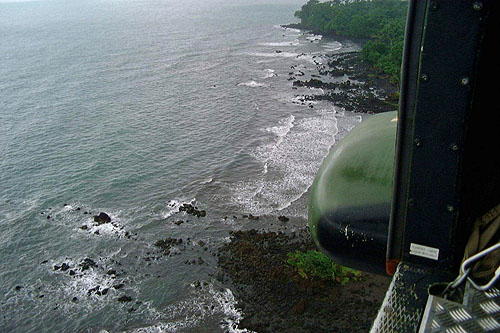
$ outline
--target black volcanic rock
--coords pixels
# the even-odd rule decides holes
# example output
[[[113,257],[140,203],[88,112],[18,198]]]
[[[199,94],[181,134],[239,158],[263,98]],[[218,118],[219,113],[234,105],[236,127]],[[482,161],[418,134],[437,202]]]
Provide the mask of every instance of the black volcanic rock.
[[[111,217],[107,214],[104,212],[100,212],[99,215],[93,216],[94,222],[97,222],[98,224],[99,225],[112,222],[111,221]]]
[[[96,268],[98,267],[95,261],[89,258],[85,258],[79,265],[81,268],[81,270],[82,272],[91,268]]]
[[[132,298],[130,296],[124,295],[117,299],[120,302],[128,302],[132,301]]]
[[[187,213],[188,214],[193,215],[199,217],[205,217],[206,215],[206,211],[204,210],[198,210],[198,208],[188,203],[184,203],[180,208],[179,206],[179,211],[183,211]]]
[[[288,220],[290,219],[285,216],[282,215],[278,217],[278,220],[282,222],[285,222],[290,221]]]

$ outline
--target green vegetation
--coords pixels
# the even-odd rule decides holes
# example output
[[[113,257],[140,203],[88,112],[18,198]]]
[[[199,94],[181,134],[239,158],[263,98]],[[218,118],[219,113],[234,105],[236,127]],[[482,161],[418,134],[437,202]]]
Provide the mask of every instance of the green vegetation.
[[[309,251],[305,252],[297,251],[288,253],[287,263],[298,271],[299,275],[307,279],[316,277],[325,280],[334,280],[344,285],[351,280],[355,280],[362,274],[358,271],[335,263],[328,257],[319,251]]]
[[[301,27],[321,34],[370,39],[365,44],[361,53],[361,59],[369,63],[379,70],[389,75],[393,83],[399,84],[401,63],[404,40],[404,34],[408,2],[399,0],[380,0],[366,1],[362,0],[348,1],[337,0],[322,2],[315,0],[309,0],[300,11],[295,12],[295,16],[301,19]]]

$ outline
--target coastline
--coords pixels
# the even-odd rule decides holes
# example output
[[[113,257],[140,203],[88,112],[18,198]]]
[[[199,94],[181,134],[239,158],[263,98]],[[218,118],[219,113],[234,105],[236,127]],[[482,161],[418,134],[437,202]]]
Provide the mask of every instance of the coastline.
[[[286,264],[287,252],[316,250],[306,227],[296,232],[281,233],[252,230],[232,232],[231,241],[220,248],[218,252],[218,263],[220,271],[216,278],[224,284],[228,284],[233,292],[243,316],[237,328],[257,332],[351,332],[368,331],[376,315],[390,281],[388,277],[363,272],[358,281],[351,281],[343,286],[338,282],[303,278],[291,267]]]
[[[247,326],[262,331],[258,323],[267,322],[276,330],[303,328],[298,319],[322,313],[308,322],[308,327],[328,327],[321,323],[336,306],[363,305],[338,285],[303,281],[286,264],[288,251],[315,248],[306,229],[308,189],[327,151],[371,110],[356,99],[362,88],[348,90],[347,80],[354,86],[358,84],[344,72],[327,65],[335,55],[360,49],[356,42],[279,28],[278,22],[289,22],[298,4],[267,1],[257,4],[210,1],[199,3],[119,3],[110,10],[101,10],[101,3],[53,4],[33,9],[29,3],[8,5],[2,27],[17,32],[9,35],[3,71],[6,84],[4,133],[6,164],[0,207],[4,218],[2,240],[2,294],[0,328],[14,330],[141,332],[163,331],[216,332],[242,332]],[[352,316],[340,311],[333,326],[344,327]],[[249,272],[247,279],[237,280],[234,272]],[[68,14],[72,20],[69,29],[57,29],[68,21]],[[274,314],[260,312],[262,303]],[[250,261],[257,252],[263,260]],[[281,309],[280,300],[286,301],[286,309]],[[346,71],[352,65],[344,60]],[[290,292],[293,298],[280,298]]]
[[[303,81],[293,79],[294,86],[302,86],[325,89],[330,91],[322,95],[314,95],[312,100],[327,100],[348,111],[367,113],[377,113],[396,110],[398,103],[398,87],[389,81],[389,75],[379,71],[369,64],[362,61],[359,56],[360,51],[351,52],[324,54],[328,61],[326,65],[317,64],[318,75],[314,75],[314,79]],[[295,29],[308,34],[315,35],[341,42],[353,42],[361,47],[368,39],[353,38],[332,34],[327,34],[303,28],[300,23],[293,23],[280,26],[285,29]]]
[[[190,197],[168,201],[165,212],[161,204],[148,215],[139,209],[122,212],[108,203],[97,204],[72,199],[44,201],[41,207],[33,204],[30,212],[56,242],[50,243],[54,248],[72,231],[71,248],[39,254],[35,264],[48,282],[15,276],[4,288],[7,298],[1,309],[14,309],[12,303],[20,304],[19,309],[35,306],[52,311],[40,312],[47,318],[75,317],[73,330],[96,329],[139,331],[142,325],[154,325],[159,328],[191,326],[193,331],[205,331],[208,324],[213,331],[237,331],[254,330],[261,332],[357,331],[370,325],[387,285],[388,278],[364,274],[361,280],[342,286],[338,283],[304,279],[286,264],[288,252],[316,249],[307,230],[305,217],[296,217],[297,209],[306,212],[308,190],[283,209],[268,215],[253,216],[243,208],[222,212],[204,200],[198,202]],[[295,95],[294,102],[307,118],[309,111],[314,118],[329,103],[359,114],[371,113],[371,106],[386,103],[381,100],[383,85],[362,84],[356,60],[340,57],[349,53],[311,54],[295,55],[294,68],[288,69],[289,64],[276,80]],[[211,240],[203,230],[221,224],[224,239]],[[0,325],[23,325],[21,317],[10,312]],[[135,225],[131,221],[144,219],[144,215],[153,222]],[[159,300],[147,293],[151,285],[160,296]],[[113,309],[119,318],[111,321],[107,308]],[[221,323],[217,319],[222,317],[240,321]],[[244,229],[229,235],[227,229]],[[208,277],[209,282],[191,281]],[[234,290],[234,298],[224,303]],[[179,295],[188,298],[177,303]],[[68,325],[61,319],[57,325]],[[184,281],[176,275],[188,276]],[[209,288],[197,288],[208,283]],[[157,320],[158,311],[164,316]],[[282,158],[285,165],[292,162]],[[204,184],[213,183],[210,177]],[[160,306],[151,302],[165,302]],[[239,315],[233,318],[233,309]]]
[[[273,231],[263,228],[232,232],[230,241],[219,248],[217,252],[218,275],[217,280],[231,289],[244,318],[238,323],[238,329],[259,332],[356,332],[369,330],[390,282],[390,278],[363,272],[359,281],[352,281],[344,286],[337,282],[303,278],[291,267],[286,262],[288,252],[317,250],[307,228],[307,221],[302,218],[293,218],[288,222],[282,222],[282,231]],[[317,72],[306,77],[295,70],[289,73],[288,81],[292,81],[292,89],[299,87],[316,88],[296,102],[313,107],[310,101],[329,101],[334,105],[344,110],[367,114],[391,111],[397,108],[396,87],[390,83],[388,77],[377,72],[359,59],[359,52],[332,53],[321,56],[328,60],[326,64],[316,63]],[[283,27],[296,29],[299,27],[288,25]],[[302,197],[309,196],[307,191]]]

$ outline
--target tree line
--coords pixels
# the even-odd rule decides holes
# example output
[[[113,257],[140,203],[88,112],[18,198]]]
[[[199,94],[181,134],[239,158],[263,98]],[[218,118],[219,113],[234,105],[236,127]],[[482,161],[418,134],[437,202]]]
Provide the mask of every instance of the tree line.
[[[384,73],[389,74],[392,82],[399,84],[406,18],[408,2],[399,0],[374,0],[370,1],[362,0],[335,0],[323,2],[316,0],[310,0],[294,15],[301,20],[300,27],[325,35],[333,35],[358,38],[368,40],[364,45],[360,56],[362,60],[367,62]]]

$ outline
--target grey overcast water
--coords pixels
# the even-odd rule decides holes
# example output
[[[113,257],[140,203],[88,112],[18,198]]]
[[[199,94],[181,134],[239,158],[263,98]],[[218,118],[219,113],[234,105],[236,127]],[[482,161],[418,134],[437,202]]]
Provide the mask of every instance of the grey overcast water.
[[[296,69],[311,74],[323,54],[356,50],[359,46],[279,27],[295,20],[293,15],[306,0],[78,0],[0,1],[0,332],[110,331],[165,332],[237,332],[242,313],[237,307],[231,290],[212,277],[217,268],[214,250],[228,240],[230,230],[264,226],[281,214],[305,220],[307,191],[321,162],[335,142],[361,120],[361,116],[342,111],[325,102],[296,103],[300,95],[311,94],[311,88],[293,89],[287,73]],[[166,237],[183,238],[183,244],[172,247],[170,256],[161,254],[154,243]],[[190,203],[208,212],[206,217],[196,218],[178,210],[183,203]],[[113,222],[97,225],[91,217],[101,211],[109,214]],[[261,216],[259,222],[235,218],[248,213]],[[197,288],[195,281],[205,281],[205,288]],[[127,295],[131,302],[117,301]]]

